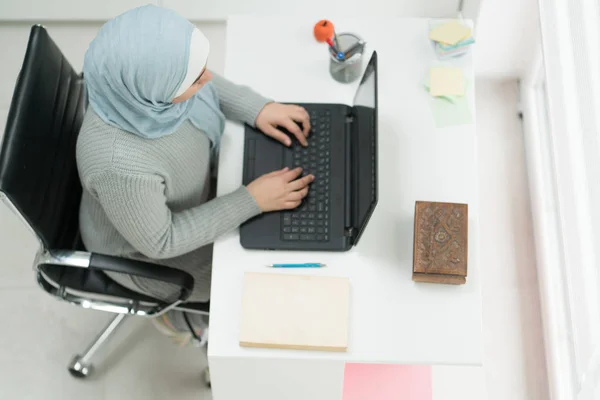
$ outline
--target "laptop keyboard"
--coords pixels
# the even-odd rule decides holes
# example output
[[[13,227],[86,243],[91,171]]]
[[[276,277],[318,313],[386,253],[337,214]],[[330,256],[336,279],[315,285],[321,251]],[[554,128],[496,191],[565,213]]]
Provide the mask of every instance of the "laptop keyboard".
[[[309,111],[312,129],[308,141],[308,147],[304,147],[296,142],[293,148],[293,167],[302,167],[304,175],[311,174],[315,175],[315,181],[311,184],[308,195],[297,209],[282,213],[281,227],[283,240],[290,241],[329,241],[330,210],[330,190],[329,186],[330,178],[330,120],[331,116],[329,111]]]

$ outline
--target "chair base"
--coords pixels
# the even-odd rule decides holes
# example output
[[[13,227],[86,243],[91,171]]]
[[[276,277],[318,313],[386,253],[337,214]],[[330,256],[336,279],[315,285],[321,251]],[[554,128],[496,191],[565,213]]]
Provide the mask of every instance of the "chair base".
[[[70,373],[73,377],[80,378],[82,379],[88,377],[93,371],[93,365],[84,362],[83,357],[77,354],[72,360],[69,365],[68,369]]]
[[[127,314],[116,314],[88,347],[85,352],[75,355],[67,367],[69,372],[74,378],[84,379],[91,375],[94,371],[94,367],[91,361],[95,354],[105,347],[105,343],[113,336],[127,317]],[[209,330],[207,325],[203,330],[201,340],[194,339],[194,346],[199,347],[206,347],[208,340],[208,336]],[[209,388],[211,385],[210,372],[207,366],[203,375],[203,380]],[[198,312],[203,315],[208,313]]]
[[[210,388],[211,387],[211,383],[210,372],[209,367],[207,366],[204,371],[204,381],[206,385]]]
[[[82,355],[76,355],[72,360],[68,367],[69,373],[74,377],[82,379],[88,377],[93,371],[93,366],[91,362],[92,357],[103,347],[110,337],[112,337],[121,323],[125,320],[126,316],[125,314],[117,314],[108,324],[103,331],[99,334]]]

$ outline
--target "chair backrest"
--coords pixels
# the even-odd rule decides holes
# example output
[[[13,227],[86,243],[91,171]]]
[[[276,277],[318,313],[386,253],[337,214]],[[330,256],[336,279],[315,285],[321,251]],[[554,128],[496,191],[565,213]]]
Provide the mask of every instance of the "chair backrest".
[[[81,197],[81,186],[78,175],[75,156],[76,143],[86,107],[86,97],[82,76],[76,73],[43,27],[38,25],[32,27],[24,60],[13,95],[0,155],[0,189],[32,227],[46,248],[57,249],[70,249],[76,246],[78,235],[78,214]]]

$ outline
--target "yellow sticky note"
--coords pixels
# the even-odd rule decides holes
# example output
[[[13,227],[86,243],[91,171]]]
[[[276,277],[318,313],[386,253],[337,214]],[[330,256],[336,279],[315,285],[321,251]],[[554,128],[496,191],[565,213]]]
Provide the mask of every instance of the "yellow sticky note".
[[[441,25],[431,30],[429,35],[430,39],[439,42],[443,43],[447,45],[454,45],[464,39],[468,38],[471,34],[471,29],[461,24],[457,21],[452,21]]]
[[[443,96],[464,96],[465,92],[465,80],[461,68],[441,67],[432,67],[430,70],[430,78],[429,82],[431,95],[436,97]]]

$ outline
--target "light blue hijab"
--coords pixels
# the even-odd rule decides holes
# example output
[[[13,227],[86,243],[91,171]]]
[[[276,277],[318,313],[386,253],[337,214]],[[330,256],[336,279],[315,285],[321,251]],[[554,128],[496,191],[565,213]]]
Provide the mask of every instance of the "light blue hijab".
[[[173,133],[186,119],[210,138],[213,150],[217,149],[224,128],[225,118],[220,109],[218,93],[210,82],[204,86],[190,99],[178,104],[171,103],[187,72],[190,41],[194,25],[171,10],[152,5],[148,5],[130,10],[107,22],[90,45],[85,55],[83,71],[91,107],[106,123],[147,139],[159,138]]]

